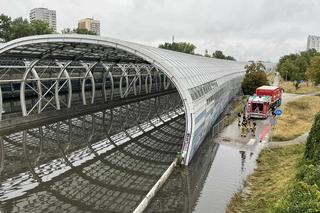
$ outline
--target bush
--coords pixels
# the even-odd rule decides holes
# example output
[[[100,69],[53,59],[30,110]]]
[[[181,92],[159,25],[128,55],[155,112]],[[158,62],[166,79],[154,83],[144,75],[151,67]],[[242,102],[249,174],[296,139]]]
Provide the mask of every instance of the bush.
[[[306,160],[311,162],[312,163],[316,164],[320,164],[320,113],[318,113],[315,118],[315,120],[311,129],[309,133],[309,135],[307,139],[305,154],[304,156]]]
[[[310,185],[317,185],[318,188],[320,188],[320,165],[316,165],[310,164],[309,165],[305,164],[299,168],[297,175],[297,179],[306,183]]]
[[[280,200],[277,202],[272,212],[283,213],[297,213],[316,212],[320,212],[320,195],[319,188],[315,185],[309,185],[304,182],[300,181],[295,183],[290,187],[290,188],[286,196],[285,196]]]

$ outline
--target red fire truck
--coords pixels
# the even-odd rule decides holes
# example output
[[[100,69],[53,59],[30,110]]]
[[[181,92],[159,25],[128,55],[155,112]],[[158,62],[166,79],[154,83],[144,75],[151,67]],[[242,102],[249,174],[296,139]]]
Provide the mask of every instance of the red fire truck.
[[[247,104],[247,113],[248,117],[257,118],[267,118],[271,109],[275,109],[277,107],[281,105],[283,90],[281,87],[273,86],[261,86],[256,89],[256,94],[253,94],[255,95],[249,97]]]

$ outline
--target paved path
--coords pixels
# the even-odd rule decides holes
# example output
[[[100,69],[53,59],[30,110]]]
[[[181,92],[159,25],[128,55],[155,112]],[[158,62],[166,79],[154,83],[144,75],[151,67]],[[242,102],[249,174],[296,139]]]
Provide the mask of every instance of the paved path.
[[[288,145],[301,144],[306,142],[308,135],[308,133],[304,133],[303,135],[299,136],[298,137],[291,140],[285,141],[276,141],[270,142],[268,143],[268,147],[272,147],[270,148],[284,146]]]
[[[218,135],[216,139],[217,143],[237,148],[240,150],[251,151],[253,150],[256,144],[260,142],[260,137],[263,133],[266,127],[269,123],[269,119],[261,120],[263,119],[259,119],[253,120],[257,123],[257,127],[256,134],[254,137],[252,134],[248,133],[246,137],[241,137],[241,129],[238,125],[238,121],[236,118],[236,120],[222,130]]]
[[[276,73],[273,84],[271,85],[274,86],[279,86],[280,84],[280,75],[277,71]]]
[[[283,94],[283,102],[281,103],[285,104],[286,103],[302,97],[306,97],[320,95],[320,92],[315,92],[317,93],[300,94],[286,93]]]

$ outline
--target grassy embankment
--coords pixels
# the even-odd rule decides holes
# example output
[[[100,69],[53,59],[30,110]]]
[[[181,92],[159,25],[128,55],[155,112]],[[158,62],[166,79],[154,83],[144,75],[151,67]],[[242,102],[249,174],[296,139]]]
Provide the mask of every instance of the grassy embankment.
[[[272,141],[284,141],[293,139],[309,131],[312,125],[315,114],[320,111],[320,96],[310,96],[308,97],[302,97],[290,102],[286,103],[283,107],[283,115],[279,118],[273,134]]]
[[[299,162],[303,157],[304,149],[304,145],[291,145],[291,146],[269,149],[265,149],[261,152],[258,160],[257,169],[248,178],[246,184],[246,189],[235,194],[228,207],[227,212],[260,212],[258,213],[268,212],[272,209],[274,204],[279,200],[288,189],[288,185],[293,182]]]
[[[229,204],[227,212],[268,212],[281,213],[304,212],[320,212],[320,123],[320,112],[315,117],[311,130],[310,130],[306,145],[302,144],[282,146],[281,147],[264,149],[259,155],[257,167],[253,173],[247,180],[246,188],[236,194]]]
[[[302,94],[306,94],[311,93],[320,92],[320,88],[319,86],[315,86],[313,83],[309,82],[310,83],[305,82],[299,85],[301,86],[296,90],[294,86],[293,82],[289,81],[281,81],[280,84],[284,89],[285,92],[287,93]]]

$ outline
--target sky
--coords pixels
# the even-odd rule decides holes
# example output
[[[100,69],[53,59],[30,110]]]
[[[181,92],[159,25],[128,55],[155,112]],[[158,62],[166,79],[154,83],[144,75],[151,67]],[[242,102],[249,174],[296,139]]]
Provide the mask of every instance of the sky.
[[[320,35],[320,0],[0,0],[0,12],[15,18],[20,16],[28,18],[30,9],[37,7],[44,7],[55,10],[57,14],[57,27],[59,32],[65,28],[75,28],[79,19],[92,17],[101,21],[101,35],[144,44],[154,46],[164,42],[171,42],[173,34],[175,42],[191,42],[197,46],[196,53],[204,54],[206,48],[210,54],[216,50],[222,50],[226,55],[230,55],[241,61],[258,60],[277,62],[280,57],[286,54],[299,52],[306,49],[308,35]]]

